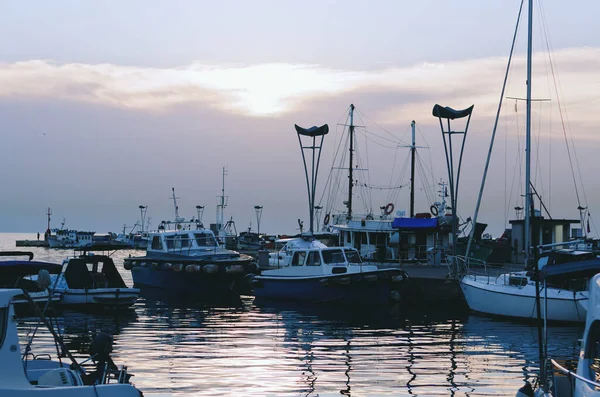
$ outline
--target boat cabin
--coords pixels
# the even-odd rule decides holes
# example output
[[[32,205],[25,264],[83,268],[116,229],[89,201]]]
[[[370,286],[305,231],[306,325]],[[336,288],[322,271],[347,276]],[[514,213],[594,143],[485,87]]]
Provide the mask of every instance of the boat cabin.
[[[328,274],[354,273],[359,271],[364,267],[374,267],[364,265],[358,251],[354,248],[338,247],[323,247],[307,246],[305,247],[299,247],[291,251],[288,256],[286,261],[281,263],[279,268],[270,270],[265,270],[262,274],[266,276],[281,276],[285,277],[292,276],[310,277]]]
[[[348,247],[357,249],[361,256],[366,259],[379,261],[394,260],[398,259],[398,234],[396,230],[392,228],[393,219],[372,219],[372,217],[366,217],[359,219],[353,219],[349,220],[344,224],[335,224],[331,226],[331,230],[339,235],[339,246]]]
[[[200,230],[192,230],[168,231],[151,234],[147,250],[148,253],[154,253],[189,254],[194,251],[201,252],[214,251],[220,247],[212,231],[205,229]]]
[[[359,264],[363,263],[357,250],[346,248],[335,248],[303,250],[297,250],[293,253],[290,264],[292,266],[309,266]]]

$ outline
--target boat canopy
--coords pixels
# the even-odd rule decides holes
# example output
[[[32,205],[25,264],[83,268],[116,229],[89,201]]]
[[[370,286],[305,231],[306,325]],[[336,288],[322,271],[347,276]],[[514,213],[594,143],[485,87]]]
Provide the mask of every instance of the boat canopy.
[[[596,259],[579,260],[566,263],[546,265],[540,272],[539,270],[540,279],[544,279],[549,277],[570,274],[573,278],[586,277],[584,278],[591,277],[597,273],[600,273],[600,258],[594,258]],[[532,270],[530,277],[535,280],[534,272]]]
[[[6,275],[10,275],[14,277],[22,277],[36,274],[41,270],[46,270],[51,274],[60,274],[63,265],[53,263],[37,261],[18,260],[0,261],[0,277],[4,278]]]
[[[436,229],[438,226],[438,218],[395,218],[392,224],[392,227],[397,229],[414,230],[419,230]]]
[[[126,285],[115,266],[113,261],[110,257],[102,255],[96,255],[92,256],[85,256],[69,259],[65,272],[65,278],[69,288],[73,289],[108,288],[126,288]],[[91,264],[91,269],[87,266]]]

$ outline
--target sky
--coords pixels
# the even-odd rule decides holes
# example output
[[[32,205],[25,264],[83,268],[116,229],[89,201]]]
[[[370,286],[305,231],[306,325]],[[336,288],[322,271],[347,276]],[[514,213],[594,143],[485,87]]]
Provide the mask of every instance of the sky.
[[[439,180],[448,180],[439,122],[430,113],[435,103],[460,109],[475,105],[465,146],[458,210],[462,219],[472,216],[481,180],[520,2],[466,0],[459,3],[440,1],[201,1],[118,1],[88,2],[60,0],[49,2],[7,0],[0,3],[0,146],[3,169],[0,180],[5,192],[0,199],[0,232],[33,232],[45,230],[47,207],[52,207],[52,228],[64,221],[69,228],[115,233],[139,220],[138,205],[147,205],[152,228],[174,216],[170,188],[175,187],[181,216],[194,217],[196,205],[205,205],[204,224],[213,223],[226,167],[225,192],[228,199],[224,217],[235,220],[238,231],[256,227],[255,205],[263,206],[260,231],[274,234],[297,233],[297,219],[308,220],[308,206],[302,159],[293,124],[308,127],[328,123],[331,131],[324,140],[317,197],[322,197],[348,108],[352,102],[366,130],[356,136],[372,186],[403,185],[396,196],[381,188],[356,201],[375,212],[391,201],[397,210],[408,209],[406,181],[399,181],[408,153],[411,120],[417,121],[419,154],[427,168],[428,180],[417,181],[417,212],[427,212]],[[558,0],[535,1],[533,98],[550,100],[533,104],[534,182],[554,218],[578,218],[578,204],[589,208],[593,221],[600,194],[594,180],[598,168],[594,157],[600,145],[597,133],[600,84],[600,39],[594,26],[600,3],[592,0],[565,3]],[[513,217],[523,189],[524,103],[505,98],[479,219],[488,224],[490,233],[499,236]],[[505,97],[525,97],[525,24],[519,34]]]

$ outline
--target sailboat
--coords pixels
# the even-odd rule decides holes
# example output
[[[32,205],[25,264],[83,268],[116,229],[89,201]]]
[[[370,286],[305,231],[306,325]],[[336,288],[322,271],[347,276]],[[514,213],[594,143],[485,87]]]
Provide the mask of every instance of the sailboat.
[[[356,143],[356,128],[355,119],[356,107],[350,104],[344,134],[337,149],[331,174],[327,183],[329,190],[326,204],[324,208],[325,214],[323,223],[324,229],[338,236],[340,246],[357,249],[365,260],[380,262],[397,262],[401,259],[425,260],[427,255],[427,247],[440,246],[448,241],[443,232],[439,234],[441,222],[429,222],[425,229],[415,230],[414,223],[397,222],[398,218],[407,219],[414,218],[440,220],[444,221],[445,209],[441,202],[435,203],[431,206],[432,212],[414,214],[414,207],[416,151],[415,139],[416,123],[411,122],[412,136],[412,145],[408,146],[411,150],[410,163],[410,218],[405,218],[405,211],[396,209],[395,197],[396,193],[388,197],[389,202],[375,209],[371,208],[371,190],[376,189],[398,191],[403,186],[387,187],[373,186],[370,181],[370,177],[366,175],[367,168],[362,168]],[[362,213],[356,211],[356,202],[362,197],[366,211]],[[340,210],[334,208],[343,200],[344,209]],[[402,173],[408,168],[406,163]]]
[[[542,295],[546,309],[545,318],[549,320],[576,322],[584,322],[586,314],[585,309],[588,297],[587,282],[594,274],[600,271],[600,261],[595,254],[568,249],[557,249],[565,243],[538,245],[536,249],[553,248],[536,259],[532,251],[532,237],[533,199],[531,177],[531,145],[532,31],[532,0],[529,0],[529,10],[527,64],[526,133],[525,217],[524,222],[524,245],[526,270],[496,275],[466,274],[460,279],[460,285],[467,303],[472,310],[488,314],[527,319],[536,319],[540,317],[540,295]],[[474,219],[476,223],[489,160],[489,154]],[[501,96],[501,103],[503,97],[514,46],[514,38]],[[465,258],[454,258],[464,260],[466,265],[473,264],[473,260],[469,256],[470,241]],[[498,121],[497,116],[490,146],[490,154]],[[497,109],[499,116],[501,106]]]

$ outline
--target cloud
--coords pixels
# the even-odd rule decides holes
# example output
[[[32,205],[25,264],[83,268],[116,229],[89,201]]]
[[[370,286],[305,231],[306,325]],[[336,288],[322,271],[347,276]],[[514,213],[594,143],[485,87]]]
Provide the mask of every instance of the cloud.
[[[167,110],[173,106],[188,103],[200,103],[225,111],[255,116],[271,116],[293,111],[307,101],[325,97],[348,95],[357,92],[386,95],[406,96],[410,102],[397,105],[379,113],[388,122],[393,123],[409,114],[418,114],[417,109],[430,108],[432,97],[441,102],[466,106],[476,102],[478,111],[490,116],[495,113],[506,62],[505,58],[497,57],[442,63],[423,63],[404,68],[392,67],[370,70],[334,69],[317,65],[276,63],[252,65],[210,65],[197,63],[175,68],[153,68],[107,64],[59,64],[46,60],[38,60],[0,64],[0,97],[43,97],[106,104],[120,107],[153,110]],[[588,113],[600,87],[600,48],[576,48],[557,51],[553,56],[559,68],[565,100],[576,104],[577,118],[583,121],[591,121]],[[536,71],[543,71],[542,76],[533,80],[534,95],[556,98],[551,87],[552,74],[544,54],[539,53],[534,56]],[[515,57],[507,95],[525,96],[524,57]]]

